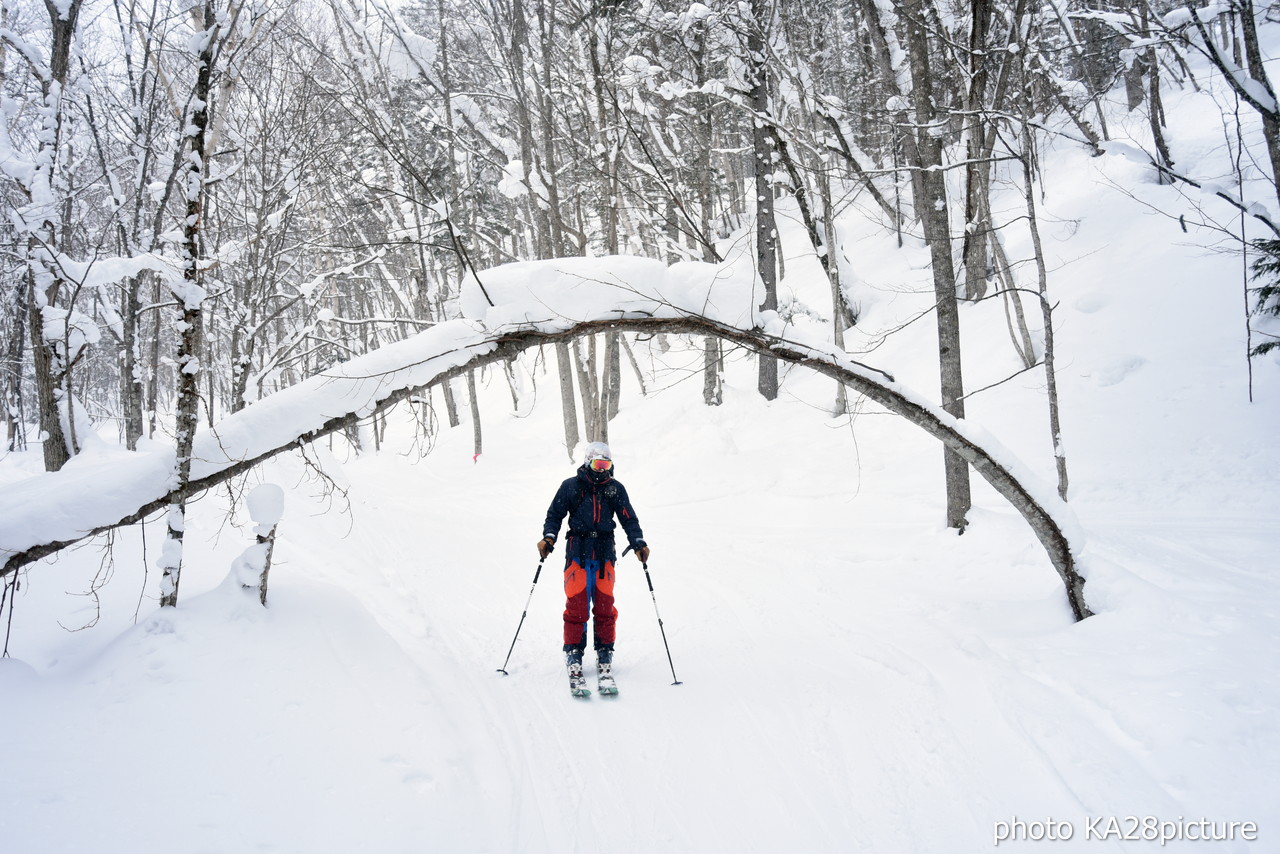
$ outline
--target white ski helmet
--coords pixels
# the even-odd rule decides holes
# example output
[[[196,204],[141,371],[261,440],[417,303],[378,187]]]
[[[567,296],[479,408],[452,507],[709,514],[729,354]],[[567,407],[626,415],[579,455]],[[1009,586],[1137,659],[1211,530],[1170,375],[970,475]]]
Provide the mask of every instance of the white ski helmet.
[[[609,446],[603,442],[591,442],[586,447],[584,463],[589,464],[592,460],[599,459],[611,460],[612,456]]]

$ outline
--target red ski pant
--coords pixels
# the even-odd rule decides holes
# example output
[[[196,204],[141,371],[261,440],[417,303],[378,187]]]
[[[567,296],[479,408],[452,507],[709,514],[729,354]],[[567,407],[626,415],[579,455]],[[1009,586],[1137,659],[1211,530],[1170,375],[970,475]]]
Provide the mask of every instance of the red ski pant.
[[[564,587],[567,600],[564,615],[564,642],[566,649],[571,647],[586,648],[586,624],[590,616],[594,621],[594,643],[597,648],[603,645],[612,645],[615,641],[615,626],[618,613],[614,603],[615,572],[613,562],[589,559],[582,562],[572,558],[564,570]]]

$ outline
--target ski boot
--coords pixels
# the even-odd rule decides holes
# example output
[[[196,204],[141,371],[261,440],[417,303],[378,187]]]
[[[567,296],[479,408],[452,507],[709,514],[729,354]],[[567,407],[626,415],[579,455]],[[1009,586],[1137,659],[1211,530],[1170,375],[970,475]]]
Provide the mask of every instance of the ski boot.
[[[577,697],[588,697],[591,692],[586,687],[586,681],[582,666],[584,650],[579,647],[566,649],[566,666],[569,679],[569,684],[571,695]]]
[[[619,692],[612,672],[613,648],[611,644],[597,647],[598,690],[601,695],[615,695]]]

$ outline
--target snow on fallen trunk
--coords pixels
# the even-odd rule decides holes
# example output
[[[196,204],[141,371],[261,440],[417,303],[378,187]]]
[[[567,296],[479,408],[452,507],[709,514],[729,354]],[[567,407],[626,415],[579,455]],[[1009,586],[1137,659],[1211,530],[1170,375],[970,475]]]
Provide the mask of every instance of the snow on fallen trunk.
[[[368,415],[397,389],[425,387],[441,375],[493,350],[503,331],[522,330],[563,331],[579,321],[610,319],[626,315],[675,317],[700,314],[735,325],[752,322],[751,280],[729,268],[687,262],[670,267],[644,258],[609,257],[515,263],[480,273],[485,288],[497,297],[498,308],[489,308],[474,275],[463,284],[464,318],[441,323],[407,339],[380,348],[267,397],[201,431],[196,437],[191,476],[195,482],[285,446],[348,414]],[[6,559],[40,544],[73,541],[94,530],[117,523],[143,505],[168,494],[173,488],[174,453],[172,449],[123,455],[81,455],[63,469],[8,485],[0,499],[0,556]]]
[[[955,420],[930,400],[895,382],[890,374],[859,364],[819,334],[784,322],[776,312],[759,312],[756,280],[748,261],[718,265],[685,261],[668,267],[651,259],[612,256],[514,263],[468,276],[462,287],[463,318],[441,323],[414,336],[351,360],[230,415],[197,436],[192,471],[192,487],[205,488],[301,441],[309,441],[402,400],[409,392],[493,358],[512,356],[529,347],[605,328],[679,331],[714,335],[833,376],[929,432],[972,464],[1028,520],[1062,577],[1075,618],[1088,616],[1074,554],[1080,547],[1074,515],[1012,456],[974,426]],[[173,491],[173,451],[133,454],[95,464],[79,460],[61,470],[11,485],[0,501],[0,556],[5,557],[5,573],[92,533],[135,519]]]

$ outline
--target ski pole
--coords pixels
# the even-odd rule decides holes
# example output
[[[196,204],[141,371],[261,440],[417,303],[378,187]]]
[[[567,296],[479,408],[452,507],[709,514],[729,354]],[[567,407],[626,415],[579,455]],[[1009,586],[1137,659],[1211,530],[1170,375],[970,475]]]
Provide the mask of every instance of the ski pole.
[[[682,683],[676,675],[665,633],[664,625],[658,607],[650,574],[647,566],[647,562],[642,562],[643,567],[648,585],[654,604],[660,630],[668,658],[674,680],[672,685],[681,685]]]
[[[509,662],[510,658],[529,608],[534,590],[538,581],[543,564],[547,556],[544,555],[539,561],[527,601],[510,648],[502,666],[498,671],[504,675],[509,675],[505,668]]]

